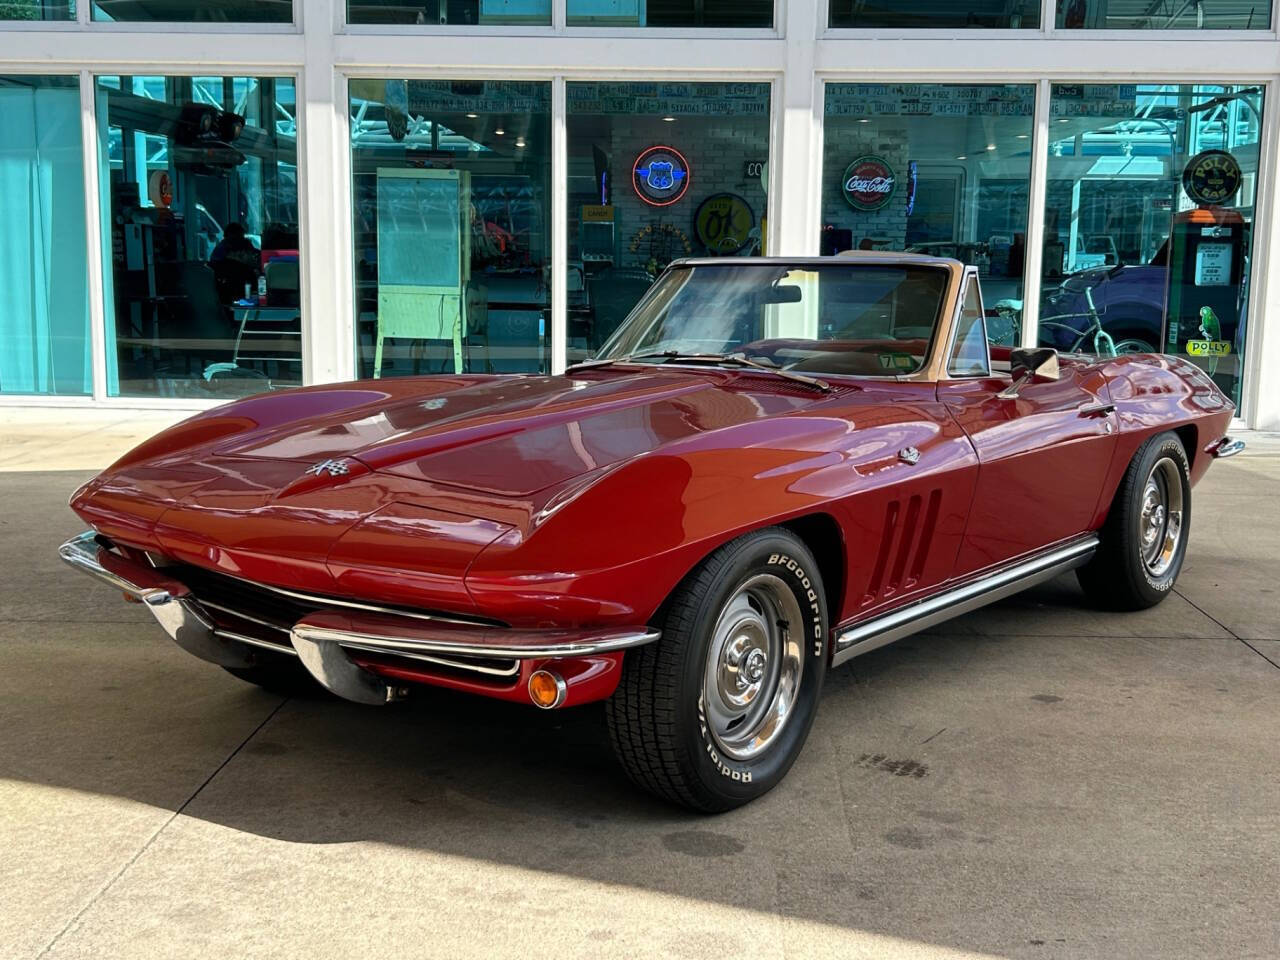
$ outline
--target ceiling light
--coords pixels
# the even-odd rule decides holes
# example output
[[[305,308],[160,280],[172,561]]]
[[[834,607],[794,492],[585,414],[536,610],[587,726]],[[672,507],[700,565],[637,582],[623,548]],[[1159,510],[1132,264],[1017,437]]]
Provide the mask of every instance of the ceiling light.
[[[859,118],[856,122],[863,123],[867,123],[869,122],[869,118]]]
[[[986,148],[987,151],[996,151],[996,145],[992,143],[987,145]]]
[[[962,161],[967,159],[967,156],[963,155],[961,155],[956,157],[957,160]]]
[[[515,144],[517,148],[524,148],[526,144],[525,139],[521,137],[516,139],[516,144]]]
[[[501,128],[498,128],[494,130],[495,135],[501,136],[505,135],[505,130]]]
[[[470,119],[476,119],[479,115],[475,113],[468,113],[467,112],[466,117]]]
[[[1020,134],[1015,137],[1018,139],[1028,139],[1030,135],[1024,134]]]
[[[665,116],[661,119],[665,122],[674,122],[676,118],[673,116]]]
[[[1056,118],[1055,122],[1062,123],[1064,123],[1069,122],[1069,118]]]

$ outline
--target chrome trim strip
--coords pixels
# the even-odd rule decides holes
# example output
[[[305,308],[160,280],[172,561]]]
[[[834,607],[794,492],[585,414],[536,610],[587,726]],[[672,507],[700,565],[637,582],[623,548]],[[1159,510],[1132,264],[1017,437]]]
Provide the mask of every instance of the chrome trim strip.
[[[520,661],[509,657],[511,664],[510,668],[501,669],[471,662],[423,654],[398,651],[396,657],[497,677],[514,677],[519,675],[521,668]],[[386,653],[385,649],[357,644],[343,643],[343,649],[374,653]]]
[[[224,605],[200,597],[199,601],[202,607],[219,611],[241,620],[283,633],[288,635],[290,628],[279,623],[274,623]]]
[[[399,608],[382,606],[337,598],[311,594],[277,587],[255,581],[245,580],[218,571],[222,576],[227,576],[253,586],[322,607],[335,607],[416,619],[429,622],[446,623],[469,627],[488,627],[492,625],[480,621],[455,618],[439,614],[432,614]]]
[[[1231,457],[1243,451],[1246,445],[1245,440],[1224,436],[1217,441],[1209,445],[1206,452],[1216,459],[1223,459]]]
[[[337,695],[360,703],[381,704],[397,698],[398,689],[351,660],[347,651],[353,649],[403,656],[436,655],[514,660],[518,662],[525,659],[574,657],[618,651],[658,640],[660,632],[649,629],[578,631],[495,628],[436,628],[414,624],[399,624],[384,616],[366,625],[346,614],[321,612],[305,617],[291,629],[291,640],[303,664],[322,685]]]
[[[651,643],[659,639],[661,632],[648,628],[637,628],[589,631],[519,630],[504,628],[470,631],[476,638],[468,637],[460,631],[432,631],[419,629],[398,634],[389,629],[375,632],[376,628],[338,627],[308,622],[318,617],[305,618],[293,627],[291,634],[296,647],[299,639],[311,642],[326,642],[342,645],[358,645],[389,653],[424,653],[499,659],[526,659],[579,657],[615,652]]]
[[[1080,539],[963,583],[944,592],[846,628],[837,632],[832,665],[839,665],[854,657],[1021,591],[1083,564],[1091,558],[1099,543],[1096,534]]]
[[[244,644],[256,647],[289,656],[297,656],[297,651],[287,644],[278,644],[215,627],[214,631],[215,635]]]

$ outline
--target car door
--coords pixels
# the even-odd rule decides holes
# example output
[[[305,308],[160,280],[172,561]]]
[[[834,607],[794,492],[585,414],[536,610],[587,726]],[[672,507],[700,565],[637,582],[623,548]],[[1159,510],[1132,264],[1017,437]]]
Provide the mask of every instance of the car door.
[[[1011,375],[992,369],[976,272],[967,273],[962,310],[954,335],[945,379],[938,381],[938,396],[973,444],[979,462],[977,482],[955,569],[957,577],[1012,559],[1086,531],[1092,523],[1104,479],[1109,468],[1117,440],[1115,416],[1103,376],[1090,365],[1063,360],[1059,380],[1023,383],[1013,392]]]

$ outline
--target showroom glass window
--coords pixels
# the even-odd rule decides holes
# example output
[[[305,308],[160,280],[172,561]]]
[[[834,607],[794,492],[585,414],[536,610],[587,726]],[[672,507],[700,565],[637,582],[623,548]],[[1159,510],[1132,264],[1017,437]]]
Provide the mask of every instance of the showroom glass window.
[[[547,25],[551,23],[551,0],[347,0],[348,22],[354,24],[388,24],[454,26]]]
[[[550,372],[550,84],[543,81],[350,80],[357,355],[361,377],[463,372],[486,373]]]
[[[955,258],[978,267],[987,310],[1000,315],[989,318],[989,335],[998,342],[1014,343],[1021,309],[1031,167],[1034,97],[1033,85],[830,84],[826,85],[822,186],[822,253],[831,254],[846,250],[907,250]]]
[[[1071,84],[1052,87],[1039,340],[1048,346],[1084,352],[1157,351],[1186,356],[1207,371],[1238,404],[1246,329],[1263,96],[1259,87],[1194,84]]]
[[[766,83],[694,83],[656,82],[630,83],[567,83],[568,183],[568,361],[572,363],[595,354],[670,261],[687,256],[747,256],[765,253],[769,140],[770,86]]]
[[[1238,2],[1234,0],[1196,0],[1192,2],[1152,2],[1145,0],[1058,0],[1056,24],[1057,29],[1118,29],[1131,30],[1154,29],[1203,29],[1268,30],[1271,22],[1271,4],[1267,2]]]
[[[183,22],[206,23],[292,23],[292,0],[93,0],[92,20],[110,22]]]
[[[97,81],[107,352],[107,388],[109,395],[214,398],[247,394],[300,383],[302,374],[297,156],[296,92],[293,78],[225,77],[105,76]]]
[[[0,316],[0,394],[86,395],[92,392],[86,252],[85,202],[79,84],[77,76],[0,76],[0,225],[0,289],[5,290],[5,307]]]
[[[76,16],[75,0],[0,0],[0,21],[59,21],[74,20]]]
[[[834,28],[999,29],[1038,29],[1040,25],[1040,0],[981,0],[960,5],[946,0],[914,0],[905,4],[894,0],[829,0],[829,25]]]
[[[676,28],[768,28],[773,26],[773,0],[567,0],[567,23],[571,26],[590,26]]]

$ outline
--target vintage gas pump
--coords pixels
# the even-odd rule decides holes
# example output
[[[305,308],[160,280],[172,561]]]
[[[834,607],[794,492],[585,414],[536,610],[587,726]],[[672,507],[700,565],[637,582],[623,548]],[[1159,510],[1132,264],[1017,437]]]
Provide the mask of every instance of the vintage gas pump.
[[[1223,150],[1208,150],[1194,156],[1183,171],[1183,188],[1196,207],[1174,215],[1168,246],[1168,280],[1165,343],[1165,352],[1186,356],[1206,371],[1230,394],[1236,381],[1235,342],[1241,311],[1247,226],[1239,211],[1222,205],[1231,202],[1241,186],[1241,170],[1235,158]]]

